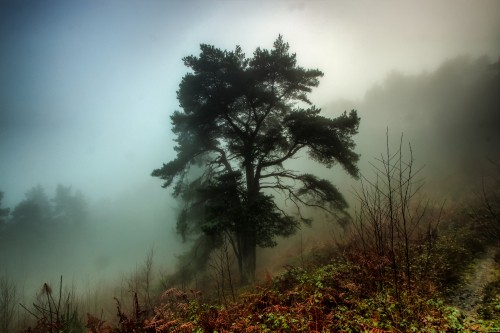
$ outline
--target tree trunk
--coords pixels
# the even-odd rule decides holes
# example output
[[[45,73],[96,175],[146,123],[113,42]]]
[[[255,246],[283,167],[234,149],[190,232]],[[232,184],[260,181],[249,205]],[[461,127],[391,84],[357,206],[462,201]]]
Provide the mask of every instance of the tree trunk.
[[[242,285],[246,285],[255,282],[256,260],[256,237],[255,232],[247,229],[246,231],[242,231],[237,237],[238,241],[239,253],[238,263],[240,276],[240,280]]]
[[[244,163],[247,189],[247,210],[244,218],[236,231],[236,235],[238,246],[239,255],[238,262],[240,272],[240,276],[242,285],[250,284],[255,281],[256,261],[257,233],[254,218],[248,214],[253,214],[249,208],[253,207],[255,200],[259,193],[259,184],[255,179],[254,169],[249,153]]]

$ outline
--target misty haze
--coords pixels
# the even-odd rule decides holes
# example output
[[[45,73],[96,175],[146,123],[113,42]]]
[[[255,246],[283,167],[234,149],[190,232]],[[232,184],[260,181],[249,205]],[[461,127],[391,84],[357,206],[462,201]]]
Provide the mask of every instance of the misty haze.
[[[461,321],[455,332],[487,332],[500,326],[500,1],[355,2],[343,1],[127,1],[8,1],[0,3],[0,332],[223,332],[241,332],[252,326],[254,332],[326,331],[369,331],[378,327],[386,331],[452,331],[447,320]],[[444,317],[422,320],[439,312]]]

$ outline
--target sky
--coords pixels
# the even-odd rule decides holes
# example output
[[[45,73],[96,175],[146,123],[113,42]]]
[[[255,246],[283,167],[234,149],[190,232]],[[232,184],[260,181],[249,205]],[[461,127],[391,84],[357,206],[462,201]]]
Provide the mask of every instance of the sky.
[[[283,35],[302,66],[320,69],[326,74],[311,98],[320,107],[336,99],[361,100],[369,88],[383,79],[392,69],[414,74],[434,69],[443,61],[458,54],[489,55],[494,59],[500,55],[500,1],[320,1],[248,1],[244,0],[206,1],[28,1],[1,1],[0,15],[0,190],[5,192],[4,206],[14,206],[29,188],[38,184],[51,189],[59,183],[73,186],[96,200],[113,197],[125,191],[133,191],[136,186],[147,186],[152,192],[161,196],[160,181],[150,177],[150,172],[174,157],[169,115],[178,108],[175,92],[186,69],[181,61],[184,56],[198,53],[200,43],[212,44],[223,49],[232,49],[239,44],[249,56],[259,46],[268,49],[279,34]]]

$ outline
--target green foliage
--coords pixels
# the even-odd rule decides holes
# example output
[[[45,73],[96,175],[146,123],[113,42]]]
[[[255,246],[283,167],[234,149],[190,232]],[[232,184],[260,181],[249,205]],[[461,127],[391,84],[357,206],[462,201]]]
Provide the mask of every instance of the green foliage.
[[[493,322],[496,326],[500,326],[500,277],[497,277],[495,280],[489,283],[484,287],[482,303],[478,311],[482,318]]]
[[[428,298],[417,296],[402,298],[403,302],[399,302],[386,291],[370,289],[363,285],[362,276],[357,275],[358,269],[347,261],[337,261],[327,265],[308,270],[295,267],[289,267],[269,284],[251,289],[240,296],[240,301],[223,307],[202,302],[194,291],[188,294],[176,289],[171,289],[165,292],[164,303],[156,309],[154,317],[135,322],[134,331],[140,332],[337,332],[486,332],[486,327],[480,323],[467,320],[456,308],[446,306],[440,299],[432,297]],[[119,328],[111,332],[130,332]],[[125,316],[131,320],[135,315]]]
[[[490,248],[494,249],[498,247],[498,240],[497,235],[499,224],[494,215],[489,214],[485,211],[484,202],[476,199],[467,200],[467,203],[459,203],[457,209],[449,208],[449,216],[443,216],[443,221],[439,229],[439,241],[436,242],[433,254],[431,259],[432,265],[430,269],[441,283],[449,288],[453,291],[457,285],[461,283],[463,275],[470,269],[474,261],[485,255]]]

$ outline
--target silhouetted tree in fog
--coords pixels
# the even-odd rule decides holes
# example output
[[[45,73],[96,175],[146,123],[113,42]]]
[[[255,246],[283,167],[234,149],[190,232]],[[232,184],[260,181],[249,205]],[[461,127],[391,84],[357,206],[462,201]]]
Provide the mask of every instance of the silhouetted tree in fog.
[[[4,195],[4,194],[1,190],[0,193],[0,226],[4,225],[8,217],[10,210],[9,208],[2,208],[2,202]]]
[[[54,218],[56,221],[72,225],[79,225],[86,219],[87,213],[87,205],[83,195],[80,191],[76,191],[73,195],[71,186],[64,186],[59,184],[56,189],[55,195],[52,200],[54,204]]]
[[[13,222],[20,226],[32,226],[39,227],[51,221],[53,211],[49,198],[44,189],[40,184],[28,191],[25,195],[26,199],[19,203],[14,209],[12,213],[12,218]]]
[[[289,236],[295,232],[301,221],[309,223],[299,212],[302,206],[318,207],[334,214],[343,213],[347,205],[343,197],[329,180],[286,168],[283,163],[297,156],[300,151],[307,151],[309,158],[329,168],[338,163],[351,175],[356,177],[358,156],[353,150],[355,145],[351,138],[357,132],[359,121],[356,111],[342,114],[336,118],[326,118],[308,99],[308,93],[317,86],[323,73],[316,69],[306,69],[297,65],[296,55],[289,52],[289,45],[279,36],[271,50],[257,48],[251,58],[247,58],[239,46],[233,51],[222,50],[202,43],[200,56],[188,56],[183,59],[185,65],[192,70],[182,78],[177,95],[182,111],[176,111],[171,117],[177,144],[175,148],[178,157],[151,173],[165,181],[164,187],[174,186],[174,196],[183,196],[187,206],[179,217],[177,227],[180,234],[203,234],[217,240],[227,236],[236,256],[242,282],[247,283],[253,280],[256,267],[256,247],[271,247],[276,245],[275,236]],[[279,207],[271,189],[297,208],[298,214],[293,215]],[[194,179],[188,179],[198,169],[200,175]]]
[[[40,213],[40,209],[37,204],[33,202],[28,200],[24,200],[15,207],[12,213],[12,218],[14,223],[23,225],[28,224],[32,224],[41,220]]]

